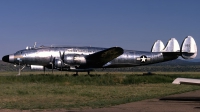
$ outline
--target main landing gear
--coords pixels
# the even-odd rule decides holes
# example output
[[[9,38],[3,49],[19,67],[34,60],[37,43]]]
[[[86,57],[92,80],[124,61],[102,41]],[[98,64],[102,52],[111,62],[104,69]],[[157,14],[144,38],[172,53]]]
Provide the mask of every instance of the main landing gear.
[[[77,71],[74,75],[73,73],[73,76],[78,76],[78,72]],[[87,71],[88,75],[90,75],[90,71]]]

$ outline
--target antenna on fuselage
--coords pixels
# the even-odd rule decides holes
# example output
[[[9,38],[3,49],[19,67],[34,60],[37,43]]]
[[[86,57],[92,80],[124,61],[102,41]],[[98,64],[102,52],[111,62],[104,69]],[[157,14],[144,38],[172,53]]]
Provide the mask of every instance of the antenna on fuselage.
[[[35,48],[37,43],[38,42],[35,42],[34,47]]]

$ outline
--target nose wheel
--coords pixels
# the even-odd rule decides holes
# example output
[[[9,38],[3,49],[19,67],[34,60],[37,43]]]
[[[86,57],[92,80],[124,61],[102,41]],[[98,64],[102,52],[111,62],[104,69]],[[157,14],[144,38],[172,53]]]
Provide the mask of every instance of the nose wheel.
[[[22,60],[21,59],[17,59],[19,62],[19,68],[17,76],[21,75],[21,71],[27,66],[25,65],[23,65],[21,69],[21,62]]]
[[[17,75],[19,75],[17,76],[21,75],[21,71],[26,67],[25,64],[23,67],[22,65],[22,69],[20,65],[19,67],[19,70]]]

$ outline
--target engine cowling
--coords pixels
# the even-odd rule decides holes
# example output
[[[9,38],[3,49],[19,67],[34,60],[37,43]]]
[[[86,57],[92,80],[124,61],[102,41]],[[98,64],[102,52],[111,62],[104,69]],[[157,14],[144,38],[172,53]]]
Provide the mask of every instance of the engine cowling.
[[[69,54],[65,56],[64,59],[64,63],[65,63],[69,65],[77,65],[86,64],[86,60],[84,55],[76,54]]]
[[[64,64],[62,64],[62,61],[58,59],[55,59],[55,61],[54,65],[56,68],[60,68],[64,66]]]

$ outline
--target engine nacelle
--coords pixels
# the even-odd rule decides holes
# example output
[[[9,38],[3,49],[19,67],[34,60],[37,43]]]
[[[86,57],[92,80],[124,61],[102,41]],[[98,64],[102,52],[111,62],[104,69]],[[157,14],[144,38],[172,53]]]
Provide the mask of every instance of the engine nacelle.
[[[44,66],[36,65],[31,65],[30,68],[34,70],[43,70],[44,68]]]
[[[62,64],[62,61],[58,59],[55,59],[55,63],[54,64],[56,65],[53,65],[57,68],[65,67],[64,66],[64,64]]]
[[[84,56],[85,55],[73,54],[69,54],[65,56],[64,59],[64,63],[68,64],[69,65],[77,65],[86,64],[86,60]]]

